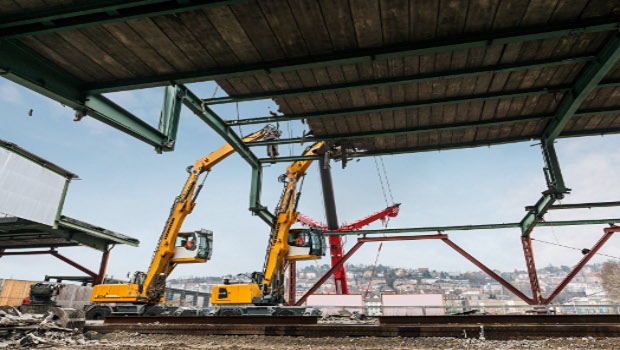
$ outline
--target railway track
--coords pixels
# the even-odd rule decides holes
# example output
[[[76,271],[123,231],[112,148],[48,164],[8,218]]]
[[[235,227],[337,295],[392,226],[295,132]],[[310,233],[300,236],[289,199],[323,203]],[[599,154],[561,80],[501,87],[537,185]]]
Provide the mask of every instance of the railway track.
[[[522,315],[509,315],[501,317],[491,316],[468,316],[380,317],[380,324],[340,324],[336,323],[318,324],[316,317],[269,317],[265,316],[235,317],[110,317],[102,324],[88,324],[85,329],[105,333],[122,331],[146,334],[211,335],[255,335],[278,336],[329,337],[442,337],[465,338],[482,338],[493,340],[581,337],[620,337],[620,318],[616,315],[575,315],[561,316],[539,315],[534,316]]]

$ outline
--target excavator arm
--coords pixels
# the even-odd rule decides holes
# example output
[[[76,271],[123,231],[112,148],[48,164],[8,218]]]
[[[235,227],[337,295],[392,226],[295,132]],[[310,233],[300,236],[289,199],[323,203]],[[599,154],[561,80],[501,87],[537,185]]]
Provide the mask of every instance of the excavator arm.
[[[317,259],[324,254],[325,246],[322,230],[306,229],[291,229],[291,225],[295,223],[298,215],[297,206],[301,192],[301,185],[297,186],[305,175],[313,160],[297,161],[287,167],[286,172],[279,179],[285,186],[279,203],[276,208],[276,220],[272,229],[267,249],[265,261],[262,272],[253,273],[251,283],[231,284],[226,281],[224,285],[214,286],[212,290],[211,303],[215,305],[276,305],[284,302],[284,272],[290,260],[302,260]],[[304,151],[304,155],[317,155],[325,142],[318,142],[309,147]],[[221,314],[237,314],[238,310],[224,309]]]
[[[291,227],[298,219],[297,205],[301,191],[296,193],[298,183],[305,175],[308,168],[312,164],[313,160],[306,160],[302,161],[297,161],[287,167],[286,172],[281,178],[285,185],[280,203],[277,208],[277,215],[275,224],[272,232],[264,266],[264,278],[262,290],[263,297],[270,294],[282,294],[277,290],[283,287],[283,278],[286,267],[286,258],[289,251],[288,236]],[[324,142],[319,142],[307,148],[303,155],[310,155],[317,154],[319,150],[324,144]]]
[[[198,251],[189,257],[182,257],[178,256],[177,238],[181,235],[189,243],[193,244],[195,250],[198,242],[189,240],[193,238],[186,233],[179,233],[185,219],[193,210],[196,204],[196,200],[203,186],[206,175],[200,184],[200,175],[208,172],[217,164],[235,152],[231,145],[226,144],[205,157],[196,161],[194,165],[187,169],[189,176],[179,196],[175,198],[171,211],[157,245],[147,272],[136,272],[130,284],[112,285],[99,285],[94,287],[91,300],[97,302],[116,302],[123,301],[149,303],[159,303],[164,295],[166,279],[179,263],[199,263],[208,261],[210,253]],[[243,142],[251,142],[268,136],[272,137],[280,135],[275,127],[268,125],[263,129],[243,138]],[[210,237],[210,231],[202,230],[197,232],[200,238]]]

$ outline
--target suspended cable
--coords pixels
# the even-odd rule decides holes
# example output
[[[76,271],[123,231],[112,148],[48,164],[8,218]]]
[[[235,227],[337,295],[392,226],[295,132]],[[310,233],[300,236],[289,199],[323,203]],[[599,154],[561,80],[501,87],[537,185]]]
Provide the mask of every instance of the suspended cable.
[[[365,292],[364,299],[367,297],[369,290],[371,286],[371,283],[373,279],[380,254],[383,243],[384,242],[381,242],[378,248],[378,249],[375,261],[371,274],[367,288]]]
[[[390,183],[387,174],[383,160],[383,157],[380,156],[379,158],[381,161],[381,163],[383,170],[384,175],[389,193],[392,204],[395,203],[391,189]]]
[[[377,157],[374,157],[374,160],[376,168],[380,183],[382,191],[383,196],[387,207],[389,206],[388,200],[383,182],[383,181],[379,168],[377,160]]]
[[[539,242],[557,246],[562,247],[569,249],[577,250],[581,252],[584,252],[582,251],[587,250],[589,253],[589,249],[584,249],[573,247],[568,246],[556,243],[546,241],[538,239],[531,238],[531,240],[537,241]],[[616,259],[619,259],[620,261],[620,257],[618,257],[610,255],[599,253],[595,253],[598,255]]]

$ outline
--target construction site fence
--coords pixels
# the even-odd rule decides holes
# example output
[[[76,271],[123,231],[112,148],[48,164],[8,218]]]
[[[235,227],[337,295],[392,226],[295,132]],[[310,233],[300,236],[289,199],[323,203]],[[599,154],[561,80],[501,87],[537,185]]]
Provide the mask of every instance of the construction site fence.
[[[579,304],[565,304],[561,305],[494,305],[484,306],[482,305],[458,306],[354,306],[314,305],[307,305],[310,307],[321,309],[323,315],[334,315],[358,312],[368,316],[407,316],[442,315],[468,313],[478,313],[499,315],[510,314],[534,314],[538,313],[565,314],[620,314],[620,304],[603,304],[599,305]]]

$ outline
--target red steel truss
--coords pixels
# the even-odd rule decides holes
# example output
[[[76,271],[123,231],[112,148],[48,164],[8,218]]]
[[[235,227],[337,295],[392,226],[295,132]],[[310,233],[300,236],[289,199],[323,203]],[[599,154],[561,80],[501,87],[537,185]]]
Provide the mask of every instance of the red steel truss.
[[[547,298],[543,297],[540,291],[538,278],[536,273],[531,242],[527,236],[522,241],[533,293],[533,298],[527,296],[496,273],[481,262],[476,259],[449,239],[448,236],[440,231],[435,235],[423,235],[380,237],[362,237],[358,238],[357,243],[340,259],[333,265],[331,269],[316,282],[295,304],[299,306],[305,302],[309,295],[312,295],[328,279],[366,242],[404,241],[411,240],[418,240],[439,239],[463,256],[507,289],[530,305],[546,305],[550,304],[580,271],[611,237],[614,233],[620,231],[620,227],[610,222],[610,227],[604,228],[604,234],[599,240],[583,257],[573,268],[567,275],[561,283],[551,292]]]

